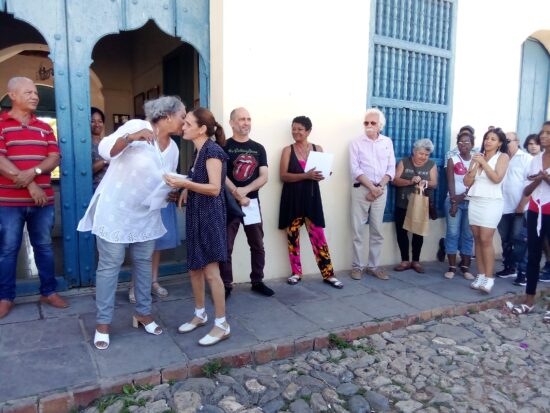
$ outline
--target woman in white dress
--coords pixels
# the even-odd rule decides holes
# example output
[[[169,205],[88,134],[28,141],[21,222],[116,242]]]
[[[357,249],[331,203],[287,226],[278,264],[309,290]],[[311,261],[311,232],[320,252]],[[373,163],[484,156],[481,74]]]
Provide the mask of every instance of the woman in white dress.
[[[493,245],[494,232],[502,216],[503,206],[502,182],[505,176],[509,161],[507,153],[507,139],[505,133],[499,128],[491,128],[484,134],[481,152],[473,155],[469,170],[464,179],[464,185],[470,188],[468,192],[469,203],[468,216],[474,239],[478,275],[469,286],[489,294],[494,284],[494,269],[495,253]]]

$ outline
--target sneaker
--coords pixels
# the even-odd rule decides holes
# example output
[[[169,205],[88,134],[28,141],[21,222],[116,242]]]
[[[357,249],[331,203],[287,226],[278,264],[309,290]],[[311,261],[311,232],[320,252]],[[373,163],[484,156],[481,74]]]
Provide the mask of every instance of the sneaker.
[[[261,282],[253,282],[251,288],[251,290],[268,297],[274,295],[274,291],[270,288],[266,286],[263,282],[259,281]]]
[[[517,275],[516,270],[512,268],[504,268],[503,270],[499,271],[495,274],[497,277],[505,279],[505,278],[509,278],[516,277]]]
[[[486,278],[484,274],[478,274],[475,279],[470,285],[471,288],[474,289],[479,289],[485,278]]]
[[[520,271],[518,271],[517,276],[513,282],[514,285],[519,286],[526,286],[527,281],[526,279],[526,275]]]
[[[390,278],[389,277],[386,271],[383,270],[378,268],[366,268],[365,272],[370,275],[382,280],[387,280]]]
[[[543,271],[539,276],[539,281],[542,282],[550,282],[550,271]]]
[[[487,294],[489,294],[494,285],[494,278],[492,278],[484,277],[484,279],[479,288],[479,290]]]
[[[362,276],[362,270],[357,268],[353,269],[352,268],[351,274],[351,278],[355,280],[361,280]]]

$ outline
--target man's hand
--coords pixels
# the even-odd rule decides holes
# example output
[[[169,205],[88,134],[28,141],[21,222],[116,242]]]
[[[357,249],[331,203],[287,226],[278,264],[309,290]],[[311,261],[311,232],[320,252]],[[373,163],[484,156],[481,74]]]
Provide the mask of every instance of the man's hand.
[[[238,202],[240,206],[248,206],[250,203],[250,198],[243,196],[242,198],[238,199]]]
[[[245,187],[236,187],[234,192],[236,192],[236,199],[240,202],[242,198],[246,198],[248,194],[248,192]],[[247,204],[248,206],[248,203]]]
[[[16,174],[15,175],[13,179],[14,182],[18,188],[26,188],[30,183],[34,181],[36,174],[33,168],[29,169],[20,171]]]
[[[48,201],[48,199],[45,193],[42,188],[37,185],[36,183],[32,182],[33,183],[29,184],[27,188],[30,194],[34,201],[36,206],[41,206],[41,207],[46,205]]]

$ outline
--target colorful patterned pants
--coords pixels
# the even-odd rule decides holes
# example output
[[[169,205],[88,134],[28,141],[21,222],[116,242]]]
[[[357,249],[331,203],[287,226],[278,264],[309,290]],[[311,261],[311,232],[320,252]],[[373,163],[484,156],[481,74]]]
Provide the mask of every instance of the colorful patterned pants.
[[[302,268],[300,256],[300,227],[305,224],[316,260],[319,269],[324,280],[334,276],[334,272],[327,243],[325,237],[323,228],[315,226],[309,218],[303,217],[295,219],[287,229],[289,258],[293,275],[302,275]]]

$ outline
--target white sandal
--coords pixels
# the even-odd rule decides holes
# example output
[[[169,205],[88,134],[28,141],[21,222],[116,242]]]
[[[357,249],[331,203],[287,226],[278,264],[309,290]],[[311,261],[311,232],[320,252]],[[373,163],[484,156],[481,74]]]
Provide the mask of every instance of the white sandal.
[[[154,321],[149,322],[151,323],[146,324],[136,318],[136,316],[133,316],[133,322],[132,324],[134,328],[139,328],[140,325],[142,325],[147,333],[154,335],[159,335],[163,332],[159,325]]]
[[[215,344],[230,337],[230,327],[228,323],[226,328],[222,323],[215,322],[215,326],[217,327],[224,331],[223,335],[221,337],[217,337],[210,335],[210,333],[205,336],[198,341],[198,344],[202,346],[210,346]]]
[[[109,346],[110,342],[110,338],[109,333],[103,333],[99,332],[96,328],[94,338],[94,345],[97,349],[102,350],[106,350]],[[102,345],[98,343],[106,343]]]
[[[512,308],[511,312],[516,315],[527,314],[534,310],[534,305],[532,306],[531,307],[525,304],[519,304],[521,305],[517,305]]]
[[[207,323],[208,319],[206,312],[199,314],[195,311],[195,312],[194,316],[200,320],[202,320],[197,323],[192,323],[192,319],[191,322],[187,322],[183,324],[178,327],[178,332],[182,334],[190,332],[194,330],[199,327],[203,326]]]

